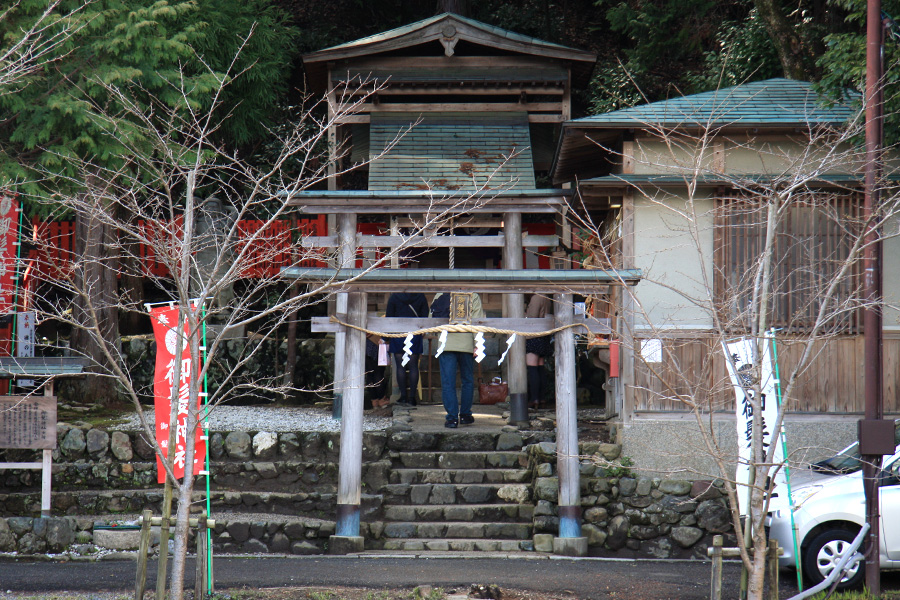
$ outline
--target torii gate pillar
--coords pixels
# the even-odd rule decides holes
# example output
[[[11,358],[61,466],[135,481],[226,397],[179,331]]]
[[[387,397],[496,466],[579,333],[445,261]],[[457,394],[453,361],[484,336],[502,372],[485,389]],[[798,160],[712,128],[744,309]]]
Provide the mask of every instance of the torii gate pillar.
[[[364,539],[359,535],[360,525],[362,447],[363,420],[365,337],[363,332],[355,329],[349,329],[346,333],[346,356],[344,366],[344,388],[341,426],[337,504],[336,534],[330,537],[329,550],[330,554],[346,554],[364,551]],[[367,310],[367,294],[360,292],[348,293],[348,323],[365,329]]]
[[[557,468],[559,483],[558,515],[559,519],[559,536],[553,540],[553,553],[568,556],[586,556],[588,547],[587,538],[581,536],[580,479],[577,426],[575,348],[573,328],[568,328],[554,334],[556,366]],[[554,298],[554,308],[557,326],[570,325],[574,320],[572,294],[556,294]]]

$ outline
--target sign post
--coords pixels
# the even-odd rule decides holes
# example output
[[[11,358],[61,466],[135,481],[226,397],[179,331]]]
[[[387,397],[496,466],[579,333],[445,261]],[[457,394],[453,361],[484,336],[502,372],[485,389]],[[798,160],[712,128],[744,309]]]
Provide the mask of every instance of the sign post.
[[[50,396],[32,396],[28,397],[2,396],[0,400],[0,448],[27,449],[42,449],[42,462],[0,463],[0,469],[42,469],[41,517],[49,517],[51,510],[52,451],[57,445],[56,431],[57,419],[56,397]]]

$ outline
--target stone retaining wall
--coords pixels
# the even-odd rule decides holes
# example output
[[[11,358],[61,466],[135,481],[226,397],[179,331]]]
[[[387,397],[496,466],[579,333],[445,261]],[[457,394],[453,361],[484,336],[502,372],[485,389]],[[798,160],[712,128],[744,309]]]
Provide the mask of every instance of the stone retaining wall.
[[[308,433],[233,432],[211,435],[212,475],[211,509],[217,520],[214,542],[218,552],[324,553],[327,539],[334,531],[339,433]],[[155,483],[155,466],[151,449],[139,433],[60,424],[59,446],[54,452],[54,519],[39,519],[39,471],[5,471],[0,474],[0,552],[38,554],[68,549],[74,554],[90,553],[94,520],[110,514],[135,515],[148,508],[159,514],[162,488]],[[620,459],[621,447],[613,444],[583,443],[581,471],[583,535],[589,539],[590,554],[614,556],[703,557],[713,534],[730,532],[730,518],[723,492],[712,482],[667,480],[633,475]],[[428,448],[457,449],[455,440],[431,434],[368,432],[364,436],[363,507],[362,535],[370,540],[385,540],[382,502],[402,481],[392,481],[391,458],[402,452]],[[537,551],[549,551],[558,528],[555,444],[537,439],[525,448],[531,480],[508,482],[517,493],[524,483],[523,499],[533,507],[533,543]],[[499,452],[500,441],[474,436],[463,449]],[[0,451],[0,461],[35,460],[34,451]],[[270,515],[250,523],[239,516],[241,512]],[[502,434],[522,440],[519,433]]]
[[[709,481],[689,481],[632,476],[630,468],[622,465],[621,446],[613,444],[581,443],[579,447],[581,462],[580,468],[581,504],[583,511],[582,535],[588,538],[590,555],[615,556],[652,556],[658,558],[705,558],[714,534],[728,533],[732,530],[730,513],[724,495],[719,486]],[[556,472],[556,444],[549,441],[528,447],[529,460],[534,474],[533,489],[536,502],[534,513],[534,544],[537,551],[551,552],[553,538],[558,532],[558,498],[559,482]]]

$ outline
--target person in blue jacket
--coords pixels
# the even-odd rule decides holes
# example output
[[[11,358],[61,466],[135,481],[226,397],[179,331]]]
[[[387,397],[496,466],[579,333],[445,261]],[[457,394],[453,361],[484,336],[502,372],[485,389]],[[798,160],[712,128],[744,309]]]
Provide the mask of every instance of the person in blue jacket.
[[[404,338],[390,338],[389,350],[394,356],[397,382],[400,389],[400,397],[397,404],[411,407],[417,405],[417,391],[419,379],[419,360],[423,350],[423,341],[421,335],[415,335],[413,339],[410,359],[406,366],[402,366]],[[423,293],[401,293],[390,294],[387,305],[386,316],[412,318],[429,316],[429,306]]]

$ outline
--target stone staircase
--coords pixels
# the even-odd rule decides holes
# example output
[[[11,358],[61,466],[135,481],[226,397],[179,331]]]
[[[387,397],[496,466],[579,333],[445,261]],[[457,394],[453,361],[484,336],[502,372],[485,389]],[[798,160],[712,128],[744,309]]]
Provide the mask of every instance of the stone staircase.
[[[388,442],[392,467],[388,483],[383,489],[383,550],[410,551],[496,551],[509,552],[533,550],[532,525],[534,506],[531,496],[531,474],[523,447],[525,441],[519,432],[485,433],[463,432],[433,434],[408,432],[397,434]]]
[[[460,430],[432,432],[391,430],[364,433],[360,532],[369,551],[533,551],[534,516],[533,477],[523,446],[543,440],[538,432]],[[329,536],[335,532],[334,516],[337,499],[339,433],[264,433],[252,432],[213,433],[209,442],[212,454],[210,504],[216,526],[213,538],[215,553],[264,553],[315,554],[328,552]],[[61,427],[58,450],[54,450],[52,516],[69,524],[75,544],[89,554],[94,526],[131,523],[145,509],[161,514],[162,488],[157,484],[152,452],[137,432],[106,432]],[[45,550],[60,551],[60,544],[42,545],[28,526],[40,512],[40,477],[33,471],[10,470],[0,480],[0,521],[12,519],[16,536],[5,536],[0,522],[0,552],[38,553]],[[191,512],[198,512],[206,506],[205,480],[201,479],[195,489]],[[0,458],[19,461],[35,459],[28,451],[5,451]]]

